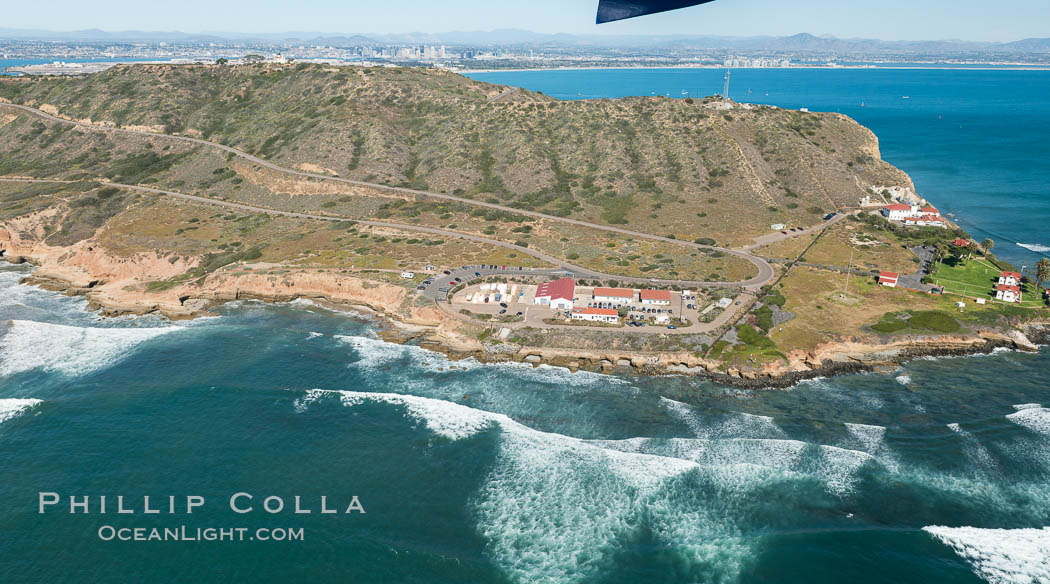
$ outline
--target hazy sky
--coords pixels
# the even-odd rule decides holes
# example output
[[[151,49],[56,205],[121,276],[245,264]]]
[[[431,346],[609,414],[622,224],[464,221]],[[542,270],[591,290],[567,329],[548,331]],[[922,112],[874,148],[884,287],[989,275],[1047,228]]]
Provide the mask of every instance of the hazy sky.
[[[762,35],[786,35],[802,32],[849,37],[925,40],[955,39],[1000,41],[1050,35],[1050,0],[717,0],[711,4],[599,27],[593,24],[598,0],[299,0],[295,2],[267,0],[181,0],[177,2],[154,2],[139,0],[52,0],[45,6],[30,2],[7,2],[0,27],[69,30],[96,28],[107,30],[151,30],[263,32],[306,31],[353,33],[424,32],[518,28],[540,32],[661,34],[674,33],[739,36]]]

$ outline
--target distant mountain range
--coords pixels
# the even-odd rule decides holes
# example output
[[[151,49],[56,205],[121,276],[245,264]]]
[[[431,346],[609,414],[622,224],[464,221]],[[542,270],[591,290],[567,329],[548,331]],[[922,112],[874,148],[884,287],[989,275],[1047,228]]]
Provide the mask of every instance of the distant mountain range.
[[[1001,43],[958,40],[888,41],[873,39],[847,39],[803,33],[784,37],[730,37],[674,35],[585,35],[536,33],[517,29],[506,29],[487,31],[456,31],[441,33],[408,33],[375,35],[296,32],[258,34],[221,32],[185,33],[174,31],[124,31],[112,32],[93,29],[65,32],[0,28],[0,40],[17,41],[56,41],[90,43],[184,43],[189,44],[219,42],[231,43],[303,44],[333,46],[353,46],[416,43],[497,47],[529,46],[542,47],[608,47],[686,49],[717,49],[737,51],[778,51],[799,53],[842,54],[935,53],[940,54],[986,52],[1025,54],[1036,53],[1050,53],[1050,38],[1033,38]]]

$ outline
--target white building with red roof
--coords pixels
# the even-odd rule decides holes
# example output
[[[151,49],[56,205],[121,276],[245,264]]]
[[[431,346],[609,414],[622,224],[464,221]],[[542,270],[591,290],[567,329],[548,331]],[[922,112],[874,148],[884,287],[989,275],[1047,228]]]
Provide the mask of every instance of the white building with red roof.
[[[1020,287],[1015,285],[996,285],[996,299],[1006,302],[1019,303],[1022,301],[1022,293]]]
[[[594,302],[607,302],[616,305],[625,305],[634,301],[636,292],[632,289],[618,288],[605,288],[599,287],[594,289],[592,294]]]
[[[894,288],[897,286],[899,279],[899,273],[880,271],[878,279],[878,284],[884,286]]]
[[[571,317],[572,320],[576,320],[596,322],[602,322],[611,324],[615,324],[619,322],[619,316],[617,310],[613,309],[591,308],[574,308]]]
[[[894,204],[883,207],[883,215],[892,221],[902,221],[907,217],[914,215],[918,208],[911,205],[905,204]]]
[[[1022,276],[1019,272],[1006,271],[1002,271],[999,276],[997,284],[1007,286],[1019,286],[1021,281]]]
[[[538,286],[534,300],[534,304],[548,306],[555,310],[569,310],[573,308],[575,288],[575,281],[571,278],[563,278],[556,280],[542,283]]]
[[[938,209],[930,205],[922,207],[918,205],[914,205],[899,203],[890,205],[884,207],[882,213],[888,220],[902,222],[906,225],[913,226],[922,226],[945,227],[947,223]]]
[[[671,304],[671,298],[670,291],[666,290],[657,290],[649,289],[640,291],[640,300],[642,304],[650,305],[667,306]]]

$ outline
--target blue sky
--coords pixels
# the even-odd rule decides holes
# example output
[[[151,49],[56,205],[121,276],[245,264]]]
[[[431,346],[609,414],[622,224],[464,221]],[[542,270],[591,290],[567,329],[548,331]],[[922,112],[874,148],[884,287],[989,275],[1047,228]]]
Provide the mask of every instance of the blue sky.
[[[1001,41],[1050,35],[1050,0],[719,0],[707,5],[599,27],[592,24],[598,0],[385,0],[299,0],[295,2],[259,0],[151,2],[140,0],[51,0],[43,11],[40,4],[21,1],[6,3],[0,27],[63,30],[98,28],[105,30],[152,30],[264,32],[305,31],[360,33],[434,32],[518,28],[542,32],[651,34],[680,33],[735,36],[786,35],[802,32],[894,40],[958,39]],[[528,6],[524,15],[516,6]]]

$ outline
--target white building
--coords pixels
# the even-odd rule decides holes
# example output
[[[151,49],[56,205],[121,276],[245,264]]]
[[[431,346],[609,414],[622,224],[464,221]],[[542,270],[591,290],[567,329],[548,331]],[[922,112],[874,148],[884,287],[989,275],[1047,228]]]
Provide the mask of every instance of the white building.
[[[1000,285],[996,287],[996,299],[1006,302],[1015,303],[1020,303],[1022,300],[1022,293],[1019,286]]]
[[[642,304],[646,305],[665,306],[669,306],[671,302],[670,292],[666,290],[640,290],[640,300]]]
[[[611,324],[615,324],[619,322],[619,315],[615,309],[587,308],[575,308],[571,316],[571,320],[576,320],[596,322],[602,322]]]
[[[411,279],[415,278],[415,273],[410,271],[404,270],[403,270],[399,276],[403,279]]]
[[[549,282],[544,282],[538,286],[534,300],[534,304],[548,306],[555,310],[569,310],[573,308],[575,285],[575,281],[571,278],[561,278],[561,279]]]
[[[592,294],[594,302],[607,302],[617,306],[629,304],[635,300],[635,293],[633,289],[613,288],[595,288]]]
[[[1021,273],[1006,271],[1000,273],[997,284],[1003,286],[1019,286],[1022,278]]]

